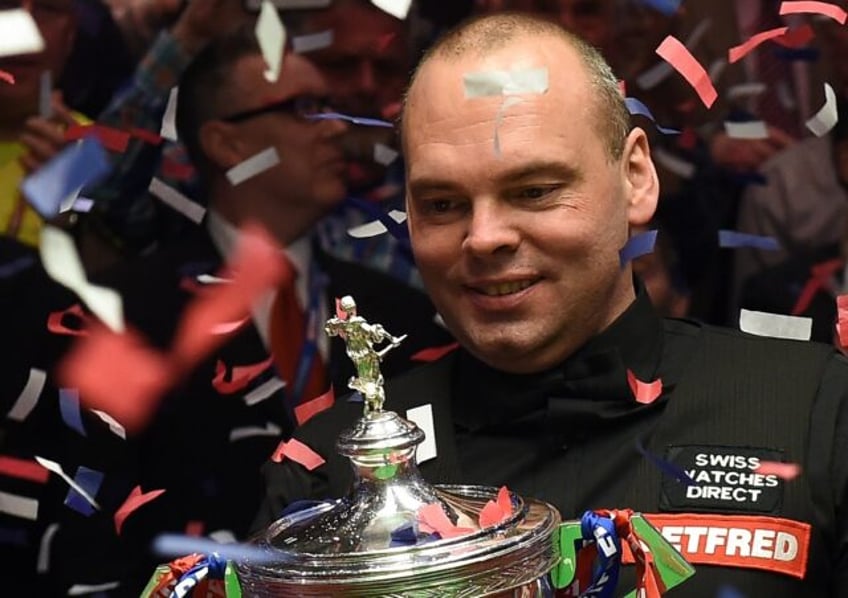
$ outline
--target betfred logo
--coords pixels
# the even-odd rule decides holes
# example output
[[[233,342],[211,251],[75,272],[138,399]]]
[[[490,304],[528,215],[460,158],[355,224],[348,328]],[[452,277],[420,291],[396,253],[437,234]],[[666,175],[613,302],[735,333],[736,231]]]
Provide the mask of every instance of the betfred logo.
[[[644,514],[647,520],[662,533],[666,540],[678,550],[686,560],[695,565],[699,564],[768,570],[802,579],[806,572],[811,528],[810,524],[787,519],[763,516],[687,514]]]

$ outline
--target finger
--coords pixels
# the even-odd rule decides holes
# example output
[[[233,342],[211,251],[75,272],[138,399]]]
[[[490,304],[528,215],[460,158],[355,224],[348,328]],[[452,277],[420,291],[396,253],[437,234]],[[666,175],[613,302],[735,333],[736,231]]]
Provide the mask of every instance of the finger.
[[[53,98],[52,106],[54,111],[53,116],[54,121],[67,127],[69,127],[77,124],[77,121],[72,112],[64,103],[61,91]]]
[[[40,137],[25,133],[20,136],[20,142],[28,148],[29,152],[37,159],[42,161],[46,161],[50,159],[58,153],[59,149],[56,145]]]
[[[64,145],[64,131],[65,127],[49,119],[45,119],[40,117],[34,117],[27,120],[25,124],[25,134],[30,136],[37,137],[49,142],[55,146],[60,147]]]
[[[22,167],[27,175],[32,173],[40,169],[43,164],[42,161],[37,159],[28,152],[20,157],[19,162]]]

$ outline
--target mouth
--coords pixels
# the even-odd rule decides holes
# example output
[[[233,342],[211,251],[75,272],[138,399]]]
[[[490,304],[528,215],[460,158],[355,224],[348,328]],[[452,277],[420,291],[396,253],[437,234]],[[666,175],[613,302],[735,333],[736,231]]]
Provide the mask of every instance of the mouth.
[[[529,288],[537,283],[541,279],[529,279],[510,281],[498,282],[494,282],[486,284],[479,284],[468,287],[473,291],[488,297],[500,297],[512,295],[519,293]]]

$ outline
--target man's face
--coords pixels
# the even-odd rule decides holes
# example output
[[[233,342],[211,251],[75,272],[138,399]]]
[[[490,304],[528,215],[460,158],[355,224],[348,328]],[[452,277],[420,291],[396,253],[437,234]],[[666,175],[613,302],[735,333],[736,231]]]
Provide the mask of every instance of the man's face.
[[[378,9],[362,3],[349,1],[339,3],[310,17],[305,25],[306,32],[333,31],[333,42],[330,47],[310,53],[309,57],[326,77],[334,105],[341,111],[361,116],[382,117],[386,110],[400,101],[409,75],[410,65],[406,33],[402,22]],[[345,139],[346,152],[351,161],[350,181],[353,187],[366,187],[382,178],[384,169],[373,161],[375,143],[392,144],[394,135],[391,129],[358,127],[352,127]]]
[[[0,68],[12,74],[16,79],[15,85],[0,85],[0,112],[3,112],[2,120],[7,121],[11,118],[23,119],[37,112],[41,73],[50,70],[54,82],[60,76],[72,46],[76,30],[76,20],[72,0],[27,0],[23,3],[18,0],[0,0],[0,10],[23,8],[30,12],[38,27],[45,42],[45,50],[39,53],[6,57],[0,58]]]
[[[277,166],[257,176],[254,184],[261,185],[266,194],[286,202],[287,208],[314,212],[319,215],[325,213],[344,198],[346,191],[344,178],[345,166],[340,140],[341,135],[346,129],[346,125],[338,121],[308,121],[289,110],[271,110],[252,118],[232,124],[232,133],[238,140],[242,160],[271,147],[275,147],[281,161]],[[327,91],[326,84],[317,69],[303,57],[296,54],[286,54],[279,79],[271,84],[264,77],[265,63],[260,55],[248,56],[239,61],[233,70],[233,86],[227,113],[231,114],[299,97],[326,97]]]
[[[427,289],[448,326],[464,346],[492,367],[513,372],[534,372],[555,365],[614,320],[633,298],[629,268],[620,268],[619,250],[628,238],[628,189],[626,160],[612,162],[598,134],[590,89],[582,66],[573,51],[558,40],[544,39],[515,43],[484,58],[434,59],[424,67],[410,94],[404,126],[404,142],[408,171],[408,220],[414,254]],[[548,67],[550,87],[546,93],[520,95],[520,103],[503,109],[503,96],[466,99],[463,90],[463,75],[470,72]],[[493,148],[496,125],[501,155]]]

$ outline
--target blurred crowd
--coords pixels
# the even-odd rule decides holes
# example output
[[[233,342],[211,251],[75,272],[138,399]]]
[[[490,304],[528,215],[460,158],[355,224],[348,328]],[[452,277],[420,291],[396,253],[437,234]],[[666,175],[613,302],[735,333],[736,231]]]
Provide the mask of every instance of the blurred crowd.
[[[51,370],[85,328],[89,314],[72,292],[55,284],[37,264],[40,234],[48,227],[70,235],[88,280],[120,291],[126,317],[159,350],[169,346],[191,292],[174,298],[167,291],[205,286],[202,276],[231,253],[238,226],[258,219],[304,274],[297,290],[302,308],[311,303],[311,258],[318,254],[331,289],[348,280],[365,288],[369,274],[345,270],[350,263],[375,274],[374,301],[405,305],[398,317],[411,318],[422,286],[396,213],[404,211],[403,157],[398,133],[391,125],[400,113],[405,87],[419,57],[438,33],[472,14],[509,10],[532,12],[561,24],[600,50],[620,79],[623,93],[647,106],[656,122],[635,114],[632,123],[647,130],[661,183],[655,251],[635,261],[635,272],[663,314],[737,327],[741,309],[813,318],[813,339],[838,345],[836,299],[848,284],[848,27],[830,18],[808,14],[780,16],[774,0],[418,0],[401,19],[364,0],[276,1],[288,48],[277,80],[268,79],[254,28],[261,3],[243,0],[0,0],[0,12],[22,9],[31,15],[45,43],[42,52],[0,56],[0,121],[0,312],[6,344],[0,405],[11,414],[38,370],[61,392]],[[167,487],[175,502],[163,506],[123,529],[129,545],[146,547],[154,532],[197,524],[207,533],[223,530],[237,538],[246,536],[259,494],[258,466],[291,431],[277,425],[242,453],[208,450],[190,428],[207,405],[198,391],[187,404],[162,409],[144,440],[134,446],[113,435],[93,449],[69,448],[66,414],[9,420],[0,427],[0,459],[45,456],[63,464],[70,476],[80,463],[103,473],[137,465],[111,488],[105,481],[98,496],[105,514],[121,505],[130,490]],[[75,551],[92,534],[114,535],[112,519],[60,515],[68,486],[57,480],[36,491],[18,479],[0,489],[0,501],[41,493],[38,518],[0,512],[0,548],[36,595],[64,594],[74,585],[135,595],[156,558],[115,542]],[[72,191],[56,214],[43,213],[23,189],[32,176],[67,177],[50,165],[88,134],[98,138],[107,151],[108,172]],[[680,40],[708,73],[719,97],[708,110],[688,83],[655,52],[669,34]],[[211,359],[207,370],[183,376],[177,387],[189,395],[194,379],[238,380],[226,361]],[[232,169],[272,147],[280,163],[233,184]],[[757,33],[784,26],[790,31],[731,63],[727,52]],[[419,349],[451,342],[422,302]],[[819,135],[805,124],[825,106],[835,107],[837,124]],[[732,248],[721,242],[722,230],[754,235],[759,241]],[[232,464],[238,475],[215,481],[204,460]],[[86,411],[81,421],[90,441],[105,420]],[[268,408],[249,424],[296,418]],[[306,237],[310,258],[299,268],[297,243]],[[45,540],[65,559],[43,563]],[[333,364],[332,350],[317,340],[316,354]],[[304,382],[298,401],[324,388]],[[742,122],[758,126],[760,134],[739,134]],[[267,353],[259,352],[237,363],[257,365]],[[327,307],[319,304],[309,316],[326,320]],[[313,119],[306,128],[279,115]],[[259,348],[275,346],[260,327]],[[361,126],[356,119],[374,119],[390,126]],[[270,306],[259,319],[284,318]],[[345,369],[320,375],[345,381]],[[201,514],[184,506],[208,500]],[[241,417],[222,410],[215,421]],[[380,223],[383,234],[362,233]],[[136,458],[142,451],[158,454],[155,459]],[[182,475],[190,464],[202,473]],[[110,586],[119,577],[129,585]]]

